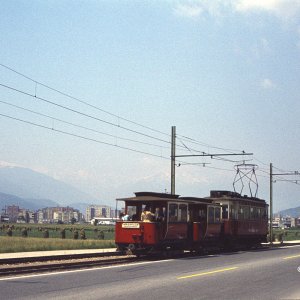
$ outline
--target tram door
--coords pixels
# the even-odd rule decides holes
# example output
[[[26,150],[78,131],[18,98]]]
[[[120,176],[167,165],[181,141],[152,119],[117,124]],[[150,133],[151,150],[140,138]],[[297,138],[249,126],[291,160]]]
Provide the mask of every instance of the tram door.
[[[207,205],[203,204],[194,204],[189,206],[189,214],[190,222],[189,222],[191,225],[189,229],[189,239],[192,238],[196,241],[200,241],[204,239],[207,229]]]
[[[170,202],[168,203],[167,230],[166,239],[171,239],[178,240],[187,239],[188,233],[188,206],[186,203],[174,202]]]

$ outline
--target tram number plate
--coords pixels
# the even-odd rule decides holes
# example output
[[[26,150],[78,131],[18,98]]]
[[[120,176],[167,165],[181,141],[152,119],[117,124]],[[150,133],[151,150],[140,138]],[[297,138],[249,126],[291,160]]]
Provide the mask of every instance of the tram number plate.
[[[122,228],[126,228],[131,229],[136,228],[140,228],[140,224],[138,223],[122,223]]]

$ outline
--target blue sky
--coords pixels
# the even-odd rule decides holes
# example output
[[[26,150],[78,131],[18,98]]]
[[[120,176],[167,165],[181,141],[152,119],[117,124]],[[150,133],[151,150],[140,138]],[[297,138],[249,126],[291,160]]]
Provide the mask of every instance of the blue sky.
[[[257,175],[259,184],[258,197],[269,199],[269,163],[284,171],[299,170],[300,60],[300,0],[268,0],[128,1],[2,1],[0,13],[0,63],[44,84],[73,96],[110,113],[106,113],[63,96],[0,66],[0,83],[54,102],[102,120],[97,120],[65,110],[4,87],[0,86],[0,106],[0,113],[58,130],[160,156],[164,158],[138,153],[40,128],[1,116],[1,133],[0,154],[2,165],[10,164],[31,168],[76,186],[98,198],[99,202],[112,203],[116,197],[127,196],[138,190],[170,191],[170,151],[169,136],[172,124],[177,127],[178,154],[197,153],[193,150],[222,154],[226,150],[254,152],[252,163],[258,165]],[[206,158],[185,158],[187,163],[207,163],[205,167],[197,165],[182,165],[176,169],[176,192],[182,195],[207,196],[210,189],[231,190],[237,162],[227,162]],[[274,185],[275,210],[300,205],[300,185],[278,181]],[[43,117],[8,105],[7,103],[20,106],[51,117]],[[63,120],[98,131],[94,132],[60,122],[54,118]],[[151,138],[122,129],[118,125],[155,137]],[[138,123],[164,133],[149,130],[126,120]],[[181,136],[192,138],[199,142],[193,144]],[[129,139],[149,144],[131,142],[123,139]],[[114,136],[102,135],[99,131]]]

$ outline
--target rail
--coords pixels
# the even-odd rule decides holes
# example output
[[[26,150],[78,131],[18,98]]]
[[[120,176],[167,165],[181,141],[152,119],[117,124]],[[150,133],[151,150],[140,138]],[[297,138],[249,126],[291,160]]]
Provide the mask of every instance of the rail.
[[[0,266],[0,277],[8,277],[16,275],[48,272],[50,271],[67,270],[96,267],[134,262],[139,259],[134,256],[124,255],[120,253],[104,253],[100,254],[89,254],[69,255],[49,256],[29,258],[5,259],[1,259]]]

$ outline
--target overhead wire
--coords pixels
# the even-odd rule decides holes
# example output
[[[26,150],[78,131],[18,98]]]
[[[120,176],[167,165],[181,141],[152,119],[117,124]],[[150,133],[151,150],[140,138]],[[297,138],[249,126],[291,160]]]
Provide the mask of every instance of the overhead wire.
[[[21,122],[27,124],[38,127],[48,130],[71,136],[90,141],[106,145],[111,146],[130,151],[155,157],[162,158],[170,161],[170,157],[166,157],[162,155],[153,154],[148,152],[130,148],[102,141],[91,138],[77,134],[58,129],[40,124],[30,121],[18,118],[4,114],[0,113],[0,116]],[[17,108],[39,115],[65,123],[83,128],[84,129],[91,129],[79,125],[46,115],[35,111],[31,110],[15,105],[8,103],[4,101],[0,100],[0,103],[4,103]],[[228,169],[215,167],[207,166],[207,163],[190,163],[180,160],[175,161],[183,165],[189,165],[202,166],[211,169],[226,171],[233,172],[233,169]]]
[[[169,136],[169,134],[142,124],[139,123],[120,116],[103,109],[97,106],[91,104],[83,100],[66,93],[59,90],[41,82],[34,79],[10,67],[4,64],[0,63],[0,67],[1,66],[20,76],[29,80],[37,85],[37,84],[55,92],[73,100],[97,110],[114,117],[127,122],[141,127],[152,131],[158,133],[162,134],[166,136]],[[36,90],[36,85],[35,87],[35,92]]]
[[[171,144],[171,142],[146,134],[142,132],[125,127],[118,124],[113,123],[85,113],[79,111],[64,105],[60,104],[57,103],[51,100],[41,97],[32,94],[13,87],[0,83],[0,87],[1,86],[5,88],[32,98],[55,106],[72,112],[95,120],[127,131],[159,141],[164,143]],[[179,145],[180,148],[186,148],[180,145]],[[193,150],[196,151],[198,150]]]
[[[232,149],[224,148],[208,144],[197,140],[193,138],[188,137],[183,135],[177,135],[177,136],[182,138],[191,143],[197,144],[206,147],[221,150],[229,152],[229,153],[234,152],[244,152],[244,151]]]
[[[4,84],[0,83],[0,87],[1,86],[8,89],[22,94],[47,103],[58,107],[72,112],[98,121],[118,128],[137,134],[156,140],[169,144],[172,142],[168,141],[158,138],[152,136],[129,128],[127,127],[122,126],[99,118],[79,111],[74,109],[54,102],[45,98],[40,97],[29,93],[9,86]]]
[[[0,66],[34,83],[35,85],[35,95],[31,94],[9,86],[0,83],[1,86],[23,94],[59,107],[70,111],[96,120],[121,129],[129,131],[133,133],[137,134],[166,143],[170,144],[170,141],[166,141],[132,129],[92,116],[73,109],[38,96],[36,94],[38,84],[39,85],[75,101],[114,117],[127,122],[169,137],[170,135],[166,133],[161,131],[128,119],[115,114],[103,109],[98,106],[93,105],[83,100],[61,91],[48,85],[43,83],[28,76],[0,62]],[[42,114],[39,115],[49,118],[74,126],[84,129],[89,130],[120,139],[143,144],[164,148],[163,146],[157,145],[152,144],[125,138],[115,136],[86,127],[69,122],[56,118]],[[179,137],[190,143],[211,148],[225,151],[230,152],[239,152],[243,153],[244,151],[225,148],[211,145],[183,135],[176,135]],[[192,151],[199,153],[205,153],[205,152],[190,148],[186,146],[186,144],[181,141],[184,146],[178,145],[181,149],[185,149],[191,152]],[[241,162],[219,157],[214,157],[214,159],[236,163]],[[255,159],[266,166],[267,164],[262,162],[256,158]],[[23,110],[31,111],[27,109],[18,107]],[[226,170],[227,169],[217,168],[218,169]],[[278,170],[285,172],[283,170],[279,169]],[[36,112],[30,111],[33,113],[38,113]],[[191,163],[186,163],[191,165]],[[205,165],[208,163],[204,163]]]
[[[0,116],[18,121],[24,123],[34,126],[53,131],[63,134],[75,137],[86,140],[91,141],[102,144],[115,147],[118,148],[142,154],[145,154],[150,156],[157,157],[165,159],[171,159],[169,157],[165,157],[161,155],[158,155],[151,153],[130,148],[129,147],[125,147],[118,145],[113,144],[106,142],[101,141],[76,134],[57,129],[29,121],[14,117],[4,114],[0,113]]]
[[[17,89],[6,86],[2,84],[5,88],[10,88],[18,92],[22,92],[29,96],[34,97],[42,101],[47,101],[47,99],[42,98],[36,96],[37,85],[39,85],[80,103],[107,114],[117,118],[124,121],[134,124],[157,133],[159,133],[169,137],[170,135],[166,133],[161,131],[128,119],[115,114],[103,109],[98,106],[93,105],[83,100],[61,91],[46,84],[34,79],[29,76],[22,73],[0,62],[0,66],[34,83],[35,83],[35,95],[21,91]],[[82,114],[88,117],[96,118],[100,121],[110,125],[115,126],[122,129],[130,131],[137,134],[141,134],[149,138],[153,138],[160,141],[171,144],[171,142],[156,138],[141,132],[127,128],[118,124],[113,123],[85,114],[81,113]],[[189,141],[190,142],[195,143],[202,146],[206,146],[212,148],[227,151],[239,151],[241,150],[236,150],[223,148],[210,145],[182,135],[181,137]],[[51,104],[60,106],[62,108],[67,109],[69,108],[60,105],[51,101]],[[217,158],[217,159],[231,162],[235,162],[228,159]],[[80,112],[70,109],[72,111],[80,114]],[[199,153],[203,152],[193,149],[193,150]],[[178,147],[183,148],[179,145]]]
[[[135,140],[118,136],[106,133],[95,129],[80,125],[70,122],[51,116],[29,109],[16,105],[7,102],[0,99],[0,103],[25,111],[29,112],[36,115],[42,116],[49,119],[53,120],[79,128],[83,129],[97,133],[111,137],[118,139],[142,144],[156,147],[169,149],[169,147],[165,146],[158,145],[140,141]]]

